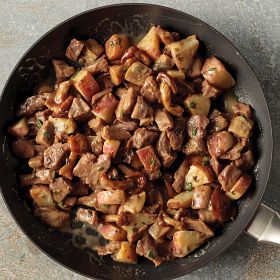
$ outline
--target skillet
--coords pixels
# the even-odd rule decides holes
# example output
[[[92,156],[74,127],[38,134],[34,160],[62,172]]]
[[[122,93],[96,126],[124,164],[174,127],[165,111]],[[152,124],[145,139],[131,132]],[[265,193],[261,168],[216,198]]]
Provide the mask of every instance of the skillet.
[[[273,144],[272,139],[272,128],[268,108],[260,85],[250,67],[237,49],[224,37],[209,25],[187,14],[165,7],[146,4],[121,4],[103,7],[91,10],[70,18],[53,29],[41,38],[29,49],[16,66],[5,85],[0,102],[0,164],[1,192],[8,208],[17,223],[26,235],[45,253],[59,263],[83,275],[96,279],[122,279],[127,280],[136,279],[172,279],[186,274],[202,266],[214,258],[229,246],[248,226],[260,204],[261,199],[266,187],[271,165]],[[142,33],[148,30],[151,24],[161,25],[165,28],[179,32],[184,35],[196,34],[203,44],[201,51],[208,55],[215,54],[223,61],[235,76],[237,83],[235,91],[240,100],[249,103],[254,109],[257,122],[255,134],[255,147],[258,154],[257,163],[254,172],[255,182],[238,206],[238,214],[235,220],[227,224],[219,235],[188,257],[169,262],[155,268],[152,263],[146,261],[136,265],[129,265],[114,262],[110,257],[101,257],[94,253],[79,250],[72,245],[71,240],[65,237],[62,233],[50,230],[32,215],[21,196],[21,192],[16,179],[16,173],[18,162],[10,152],[6,135],[6,130],[13,117],[14,107],[32,93],[37,83],[49,75],[50,64],[51,58],[62,56],[67,45],[73,37],[84,39],[92,36],[102,43],[113,33],[125,32],[132,36]],[[265,220],[274,221],[268,228],[274,227],[275,233],[274,239],[270,237],[266,241],[274,242],[279,241],[276,225],[278,215],[263,206],[259,212],[266,213]],[[251,234],[257,234],[256,222],[249,227]],[[260,229],[258,239],[265,240],[264,235],[260,237]],[[267,227],[265,223],[263,230]]]

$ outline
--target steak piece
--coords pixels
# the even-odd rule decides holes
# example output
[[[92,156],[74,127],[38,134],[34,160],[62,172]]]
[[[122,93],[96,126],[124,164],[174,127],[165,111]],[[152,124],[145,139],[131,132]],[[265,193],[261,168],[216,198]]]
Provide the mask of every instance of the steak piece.
[[[44,151],[44,165],[45,167],[50,169],[55,170],[59,169],[63,164],[69,151],[69,146],[66,142],[65,144],[60,143],[56,143],[49,147]]]

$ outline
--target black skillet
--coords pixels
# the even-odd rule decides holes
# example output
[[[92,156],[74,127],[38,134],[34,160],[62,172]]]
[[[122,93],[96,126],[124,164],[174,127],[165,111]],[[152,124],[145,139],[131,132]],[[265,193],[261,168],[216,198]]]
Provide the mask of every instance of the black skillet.
[[[260,85],[250,67],[236,48],[224,37],[209,25],[185,13],[165,7],[145,4],[120,4],[94,9],[73,17],[67,20],[53,29],[36,42],[26,53],[19,62],[10,76],[3,91],[0,103],[0,148],[0,184],[3,197],[12,215],[25,234],[44,252],[59,263],[83,275],[98,279],[122,279],[126,280],[139,279],[170,279],[184,275],[204,265],[223,251],[241,234],[248,225],[259,205],[266,186],[269,174],[272,156],[272,128],[268,108]],[[50,68],[50,59],[62,55],[71,38],[87,38],[92,36],[103,42],[112,33],[125,32],[132,36],[147,31],[152,24],[158,24],[168,29],[177,31],[184,35],[196,34],[203,43],[202,51],[216,55],[225,62],[237,80],[236,93],[241,99],[249,103],[254,108],[259,130],[256,135],[256,141],[255,146],[258,151],[258,159],[255,171],[255,184],[239,205],[239,213],[236,220],[227,224],[223,231],[206,245],[189,257],[172,261],[155,268],[151,262],[146,261],[136,265],[127,265],[114,262],[110,257],[101,258],[95,254],[76,249],[69,240],[56,231],[51,231],[43,224],[37,220],[25,206],[24,200],[20,199],[17,185],[15,172],[18,161],[12,156],[7,143],[6,132],[7,126],[13,118],[14,106],[23,100],[26,96],[31,95],[35,85],[42,79],[47,76]]]

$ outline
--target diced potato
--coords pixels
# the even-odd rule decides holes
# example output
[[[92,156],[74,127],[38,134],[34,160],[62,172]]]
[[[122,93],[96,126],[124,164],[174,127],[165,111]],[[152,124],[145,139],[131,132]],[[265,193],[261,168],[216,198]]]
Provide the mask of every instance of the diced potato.
[[[105,239],[113,241],[124,241],[128,238],[126,238],[127,235],[125,230],[114,225],[109,223],[105,223],[100,226],[99,231],[100,233]]]
[[[191,115],[203,115],[208,116],[211,104],[211,103],[210,99],[206,97],[201,94],[197,94],[195,95],[191,95],[184,100],[184,104],[186,108],[187,108]]]
[[[160,57],[157,58],[152,68],[154,71],[158,72],[162,71],[166,71],[172,68],[174,65],[175,64],[173,60],[170,56],[163,54],[161,54]]]
[[[118,104],[118,101],[115,96],[111,93],[109,93],[102,97],[96,105],[94,106],[93,111],[92,111],[95,116],[103,120],[107,123],[111,123],[113,120],[115,112],[115,110]]]
[[[244,116],[237,116],[232,119],[229,128],[227,129],[235,135],[235,136],[240,137],[248,138],[251,136],[253,127],[253,121],[248,118]]]
[[[180,79],[185,80],[185,73],[177,70],[168,70],[167,73],[170,77],[177,79]]]
[[[74,133],[74,130],[75,132],[77,126],[76,125],[75,121],[72,120],[67,118],[54,118],[50,116],[49,119],[49,121],[53,124],[55,132],[60,132],[64,134],[69,134],[67,135]]]
[[[210,155],[215,158],[220,156],[224,154],[231,148],[235,145],[235,141],[233,136],[232,136],[230,132],[226,131],[222,131],[211,135],[207,138],[207,144]]]
[[[180,71],[185,72],[189,70],[193,62],[193,58],[196,53],[199,46],[199,42],[196,37],[197,36],[193,35],[182,40],[168,44],[167,47],[171,52],[172,57],[176,65]]]
[[[145,36],[137,45],[138,48],[144,51],[151,57],[155,60],[159,57],[161,53],[160,50],[160,42],[159,38],[157,34],[157,29],[154,25]]]
[[[149,229],[148,231],[151,236],[156,240],[158,240],[162,238],[170,231],[171,227],[165,226],[163,226],[159,225],[158,221],[156,221]]]
[[[98,216],[96,211],[88,209],[80,208],[79,207],[76,213],[76,219],[79,221],[93,225],[98,225],[99,221]]]
[[[97,193],[97,201],[99,205],[109,205],[122,204],[124,203],[126,199],[125,192],[122,190],[111,190],[109,191],[102,191]]]
[[[103,146],[103,153],[105,154],[109,154],[111,158],[114,158],[115,157],[121,142],[118,140],[110,140],[106,139]]]
[[[194,193],[193,190],[189,191],[187,190],[180,193],[173,198],[168,200],[167,203],[168,208],[176,209],[183,208],[190,208],[192,203],[193,193]]]
[[[79,93],[89,102],[90,102],[92,96],[101,90],[98,84],[89,72],[84,70],[80,70],[71,78],[73,82],[74,86]]]
[[[64,212],[57,209],[53,207],[40,207],[35,209],[34,214],[37,217],[44,223],[54,228],[61,228],[65,226],[69,220],[70,216],[69,213]]]
[[[217,88],[212,85],[205,79],[202,83],[202,92],[204,96],[208,98],[212,98],[214,99],[220,95],[222,91],[221,90]]]
[[[36,204],[37,206],[42,207],[53,206],[54,204],[52,194],[48,186],[44,185],[34,185],[30,188],[29,192],[31,197]]]
[[[224,65],[220,60],[213,56],[213,57],[207,59],[204,64],[201,70],[201,73],[206,80],[211,84],[221,89],[227,89],[235,85],[235,81],[231,75],[226,69]]]
[[[129,40],[126,34],[114,34],[106,41],[105,46],[105,51],[107,56],[109,60],[116,60],[120,59],[126,50],[129,46]]]
[[[51,146],[54,140],[54,128],[53,124],[49,121],[46,121],[40,128],[38,131],[35,139],[36,143],[40,144],[41,145],[46,147]]]
[[[28,164],[31,168],[35,169],[39,168],[43,166],[43,155],[38,155],[29,159]]]
[[[146,200],[146,193],[144,192],[139,193],[141,194],[137,194],[130,196],[124,205],[124,210],[131,213],[136,214],[140,212],[143,208]]]
[[[55,93],[55,95],[54,99],[55,103],[60,104],[64,101],[65,101],[68,96],[68,92],[72,84],[72,81],[70,80],[62,82],[61,82],[58,87]]]
[[[152,173],[160,168],[160,162],[154,151],[153,147],[149,145],[141,149],[137,150],[137,152],[136,152],[139,158],[145,169],[148,173]]]
[[[137,259],[136,248],[135,244],[132,244],[126,241],[121,242],[121,246],[120,250],[113,256],[114,260],[119,262],[131,264],[135,264],[137,263]]]
[[[78,133],[74,135],[72,135],[68,138],[68,142],[69,146],[71,152],[78,155],[81,155],[89,151],[89,143],[87,138],[85,135]]]
[[[198,232],[194,231],[178,231],[174,233],[173,238],[173,255],[176,257],[184,257],[203,244],[203,243],[206,239],[207,238]]]
[[[119,86],[125,79],[125,75],[128,68],[124,65],[114,65],[110,67],[109,71],[112,83],[116,86]]]
[[[22,118],[10,127],[9,126],[8,133],[9,133],[16,137],[21,138],[22,138],[28,134],[29,130],[27,122],[25,118]]]
[[[90,64],[98,58],[104,51],[104,49],[102,45],[98,43],[95,39],[91,38],[85,42],[85,45],[83,49],[82,54],[81,56],[83,61],[87,64]]]
[[[202,61],[200,57],[195,57],[193,60],[192,66],[191,67],[187,73],[185,74],[189,77],[193,79],[198,78],[201,74]]]
[[[188,187],[192,187],[194,188],[201,185],[205,185],[211,183],[213,183],[214,179],[214,177],[213,173],[209,167],[201,165],[201,164],[196,163],[192,165],[191,165],[189,170],[185,178],[185,184],[188,189]]]
[[[88,126],[95,132],[97,133],[98,131],[102,130],[102,129],[105,125],[104,121],[102,119],[98,118],[93,118],[95,119],[91,119],[88,123]]]
[[[207,185],[200,185],[202,186],[197,186],[194,190],[194,192],[192,202],[192,209],[201,209],[208,208],[208,205],[211,197],[212,191],[211,187]]]
[[[239,199],[242,195],[246,192],[250,185],[252,180],[252,178],[250,175],[244,174],[245,175],[241,175],[241,176],[229,192],[226,192],[226,194],[230,199],[235,200]]]
[[[147,78],[151,75],[152,71],[152,70],[145,65],[140,62],[134,62],[128,69],[125,75],[125,79],[133,84],[140,85],[138,86],[143,86],[145,82],[146,78]]]

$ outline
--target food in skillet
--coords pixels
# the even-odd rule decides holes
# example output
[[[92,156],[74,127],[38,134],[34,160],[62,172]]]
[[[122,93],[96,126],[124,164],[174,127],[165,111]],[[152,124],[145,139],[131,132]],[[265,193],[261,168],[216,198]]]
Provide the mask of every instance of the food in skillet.
[[[86,41],[72,39],[66,51],[64,59],[52,61],[56,79],[53,85],[41,85],[32,96],[27,98],[17,111],[18,120],[7,130],[14,138],[11,146],[14,154],[28,163],[31,172],[19,175],[20,184],[34,205],[34,214],[50,227],[62,230],[73,220],[92,225],[108,243],[94,247],[99,255],[111,255],[118,262],[137,263],[138,255],[146,257],[158,265],[162,262],[184,257],[215,235],[216,230],[236,215],[235,201],[241,198],[251,184],[250,170],[254,164],[250,138],[253,127],[253,115],[250,106],[233,99],[225,92],[235,86],[235,81],[222,62],[216,57],[203,58],[198,54],[199,42],[195,35],[181,38],[178,33],[165,30],[159,26],[154,26],[137,45],[132,45],[126,34],[113,34],[103,45],[91,38]],[[218,102],[225,97],[225,108]]]

